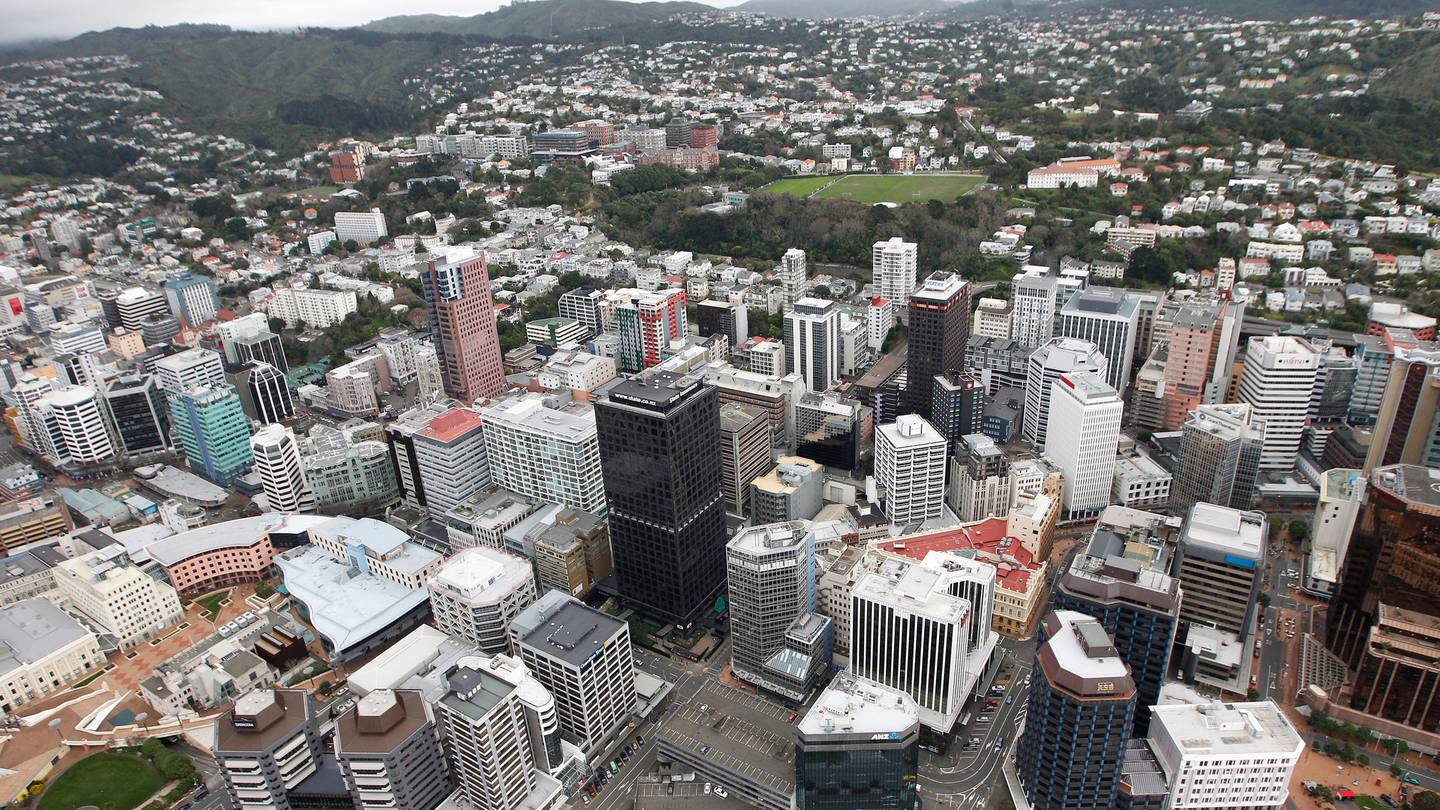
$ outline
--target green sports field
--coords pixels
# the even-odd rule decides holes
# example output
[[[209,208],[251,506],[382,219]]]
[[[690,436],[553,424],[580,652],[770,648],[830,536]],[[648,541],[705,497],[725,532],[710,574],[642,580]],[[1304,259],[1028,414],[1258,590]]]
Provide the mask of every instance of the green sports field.
[[[923,202],[933,199],[948,201],[963,195],[986,180],[981,175],[916,174],[912,175],[848,175],[837,178],[827,177],[796,177],[779,180],[764,188],[771,193],[849,200],[864,204]]]

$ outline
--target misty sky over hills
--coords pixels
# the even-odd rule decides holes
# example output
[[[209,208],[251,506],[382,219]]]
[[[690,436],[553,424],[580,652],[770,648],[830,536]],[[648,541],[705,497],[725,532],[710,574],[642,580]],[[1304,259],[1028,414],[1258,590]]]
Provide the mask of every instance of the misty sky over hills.
[[[304,27],[350,27],[388,16],[425,13],[469,16],[490,11],[507,4],[509,0],[420,0],[411,3],[400,0],[215,0],[203,3],[186,0],[58,0],[40,3],[17,0],[0,0],[0,41],[8,43],[71,37],[85,32],[112,28],[185,23],[210,23],[228,25],[236,28],[265,30]],[[736,2],[701,0],[717,6],[732,5]]]

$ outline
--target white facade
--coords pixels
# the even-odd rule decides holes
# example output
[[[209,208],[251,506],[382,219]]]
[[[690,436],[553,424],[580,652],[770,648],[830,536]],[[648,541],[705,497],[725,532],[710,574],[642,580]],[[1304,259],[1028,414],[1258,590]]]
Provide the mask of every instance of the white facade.
[[[1106,359],[1093,343],[1075,338],[1058,337],[1049,341],[1032,353],[1027,362],[1025,396],[1022,432],[1023,437],[1039,448],[1045,447],[1049,424],[1049,416],[1053,384],[1063,374],[1093,372],[1104,376],[1108,366]]]
[[[1097,287],[1079,291],[1070,298],[1061,311],[1060,335],[1086,340],[1094,344],[1107,361],[1105,380],[1123,397],[1128,387],[1138,328],[1138,300],[1117,288]]]
[[[268,303],[268,315],[272,318],[279,318],[285,321],[287,328],[295,328],[300,324],[321,329],[327,328],[340,322],[349,314],[357,310],[357,293],[353,290],[332,290],[284,287],[278,287]]]
[[[1010,305],[1005,300],[992,298],[979,298],[973,319],[971,336],[991,337],[1002,339],[1011,338]]]
[[[782,309],[787,312],[802,298],[807,290],[807,259],[805,251],[797,248],[790,248],[783,255],[781,261],[776,270],[784,296]]]
[[[193,348],[157,360],[154,365],[156,379],[161,389],[168,393],[177,393],[198,386],[217,386],[225,384],[224,366],[220,353],[202,348]]]
[[[882,426],[876,430],[874,471],[884,510],[891,523],[899,525],[941,516],[944,506],[947,442],[944,436],[922,417],[914,414],[901,415],[894,423]]]
[[[31,598],[0,608],[0,661],[0,714],[11,715],[20,706],[65,688],[72,682],[91,670],[104,665],[107,661],[95,635],[46,599]]]
[[[890,306],[888,301],[880,296],[875,296],[867,307],[865,316],[867,344],[871,350],[877,352],[882,349],[887,336],[894,327],[895,317],[894,309]]]
[[[286,512],[312,511],[315,506],[314,497],[306,480],[297,442],[291,429],[278,424],[267,424],[258,429],[250,439],[255,471],[259,474],[269,511]]]
[[[583,352],[558,352],[537,372],[537,380],[541,388],[548,390],[566,390],[590,392],[617,376],[618,370],[614,358],[600,356]]]
[[[1287,471],[1294,468],[1307,418],[1309,403],[1319,369],[1319,354],[1309,342],[1301,338],[1280,335],[1252,338],[1247,348],[1239,390],[1238,400],[1251,406],[1254,420],[1264,421],[1264,444],[1259,469]]]
[[[1150,747],[1166,776],[1170,789],[1168,806],[1177,810],[1276,809],[1286,807],[1290,778],[1306,744],[1274,702],[1265,702],[1163,705],[1152,707],[1148,738]]]
[[[999,640],[989,623],[995,571],[992,566],[941,552],[932,552],[918,565],[895,560],[878,572],[862,574],[850,592],[850,672],[906,693],[918,704],[920,723],[945,734],[951,730]]]
[[[66,457],[76,464],[95,464],[111,459],[115,454],[115,448],[110,436],[94,390],[84,386],[69,386],[40,399],[40,407],[51,419]]]
[[[1109,505],[1124,405],[1115,390],[1096,373],[1066,373],[1053,382],[1045,453],[1061,470],[1065,479],[1063,502],[1068,515],[1079,516],[1099,512]]]
[[[414,450],[429,511],[439,514],[470,498],[488,486],[492,481],[485,442],[480,426],[480,417],[475,412],[456,408],[436,417],[414,437]]]
[[[1012,284],[1011,320],[1010,337],[1026,348],[1037,348],[1051,339],[1055,326],[1057,279],[1049,274],[1019,273],[1014,278]]]
[[[833,302],[814,298],[801,298],[793,303],[793,307],[784,315],[784,343],[787,355],[786,367],[792,372],[800,374],[810,391],[825,392],[839,380],[843,350],[839,309]]]
[[[436,625],[450,636],[468,640],[487,653],[502,653],[509,649],[508,629],[511,621],[535,600],[537,593],[531,561],[498,549],[478,546],[461,550],[449,558],[431,575],[426,584]]]
[[[608,510],[604,490],[594,410],[586,405],[563,410],[549,407],[543,394],[527,393],[520,396],[502,400],[481,411],[484,421],[484,438],[491,476],[496,484],[513,492],[604,516]]]
[[[378,208],[367,212],[336,212],[334,219],[334,230],[336,239],[342,242],[353,240],[361,244],[368,244],[386,236],[388,232],[384,215]]]
[[[918,263],[918,244],[905,241],[898,236],[888,240],[874,243],[872,247],[872,269],[874,286],[877,294],[888,302],[892,311],[899,312],[905,308],[911,292],[915,289]]]
[[[173,587],[152,577],[133,564],[121,546],[111,546],[63,562],[55,567],[56,584],[74,608],[106,633],[113,635],[122,648],[128,648],[156,635],[164,628],[177,623],[184,617],[179,596]]]

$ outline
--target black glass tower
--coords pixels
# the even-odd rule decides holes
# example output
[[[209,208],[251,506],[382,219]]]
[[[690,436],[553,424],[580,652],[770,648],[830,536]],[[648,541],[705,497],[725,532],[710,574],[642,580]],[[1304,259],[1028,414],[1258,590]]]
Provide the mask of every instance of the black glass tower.
[[[612,557],[621,597],[642,612],[679,624],[697,617],[713,603],[724,582],[726,535],[719,446],[719,402],[716,390],[697,375],[684,376],[663,371],[617,384],[595,408],[604,484],[610,511]]]

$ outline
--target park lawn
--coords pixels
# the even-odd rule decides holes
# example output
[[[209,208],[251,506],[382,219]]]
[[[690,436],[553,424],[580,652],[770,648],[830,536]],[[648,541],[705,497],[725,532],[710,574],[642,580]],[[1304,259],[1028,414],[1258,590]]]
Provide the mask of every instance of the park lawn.
[[[207,618],[213,621],[217,620],[221,604],[229,595],[229,591],[227,590],[211,594],[195,600],[204,610]]]
[[[817,193],[816,197],[847,199],[864,204],[923,202],[933,200],[949,201],[965,194],[985,181],[985,177],[977,175],[937,175],[916,174],[912,175],[849,175]]]
[[[1388,810],[1387,806],[1381,802],[1369,796],[1359,795],[1354,801],[1357,807],[1363,810]]]
[[[70,810],[92,804],[104,810],[133,810],[161,788],[166,783],[161,774],[149,763],[139,756],[116,752],[101,752],[86,758],[62,773],[42,794],[37,810]]]
[[[834,178],[823,176],[794,177],[784,178],[765,186],[763,190],[775,194],[787,194],[793,196],[808,196]]]

